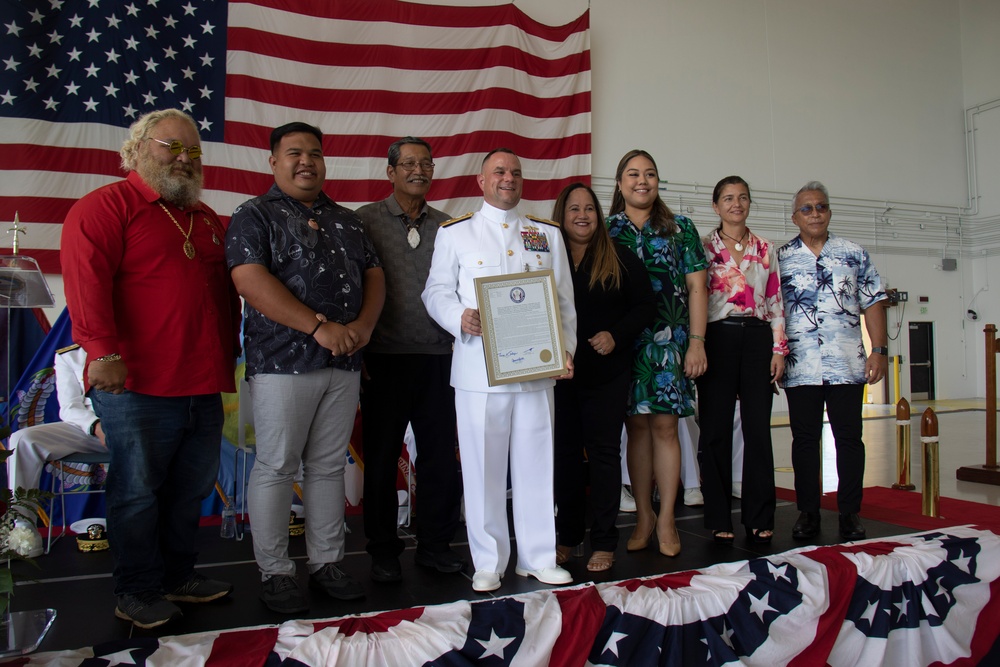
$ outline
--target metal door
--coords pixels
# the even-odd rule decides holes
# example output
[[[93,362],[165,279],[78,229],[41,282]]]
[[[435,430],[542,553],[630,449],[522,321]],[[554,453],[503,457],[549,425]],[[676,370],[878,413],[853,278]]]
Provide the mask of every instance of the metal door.
[[[910,396],[911,400],[931,400],[935,398],[934,374],[933,322],[909,322],[909,356]]]

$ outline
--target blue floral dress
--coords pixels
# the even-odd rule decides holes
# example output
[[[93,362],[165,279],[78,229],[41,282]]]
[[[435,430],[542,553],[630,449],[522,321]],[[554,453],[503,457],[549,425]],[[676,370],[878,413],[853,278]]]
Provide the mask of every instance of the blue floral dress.
[[[670,237],[655,235],[647,224],[641,231],[622,212],[608,218],[607,225],[614,241],[637,255],[647,267],[658,307],[652,325],[643,330],[635,344],[632,384],[628,414],[666,414],[689,416],[694,414],[695,400],[695,383],[683,374],[683,364],[688,345],[689,325],[688,294],[685,279],[687,274],[707,269],[708,264],[702,242],[692,221],[685,216],[675,216],[679,231]]]

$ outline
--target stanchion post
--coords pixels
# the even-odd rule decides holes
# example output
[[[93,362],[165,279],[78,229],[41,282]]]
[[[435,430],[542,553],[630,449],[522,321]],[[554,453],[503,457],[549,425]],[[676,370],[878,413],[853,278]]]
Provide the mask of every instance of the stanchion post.
[[[986,468],[997,469],[997,380],[996,357],[997,352],[996,339],[997,327],[993,324],[988,324],[984,329],[986,341],[986,414],[987,418],[986,433]]]
[[[922,515],[937,518],[939,514],[940,480],[939,473],[939,454],[938,421],[935,413],[931,408],[927,408],[922,415],[921,426],[922,460],[922,475],[923,479],[922,492]]]
[[[910,491],[916,489],[911,480],[910,448],[911,430],[910,420],[911,416],[910,406],[905,398],[900,398],[896,407],[896,438],[897,448],[896,456],[897,468],[897,482],[891,485],[893,489]]]
[[[958,468],[955,474],[958,480],[996,485],[1000,485],[1000,467],[997,463],[997,356],[998,350],[996,340],[997,327],[993,324],[987,324],[984,329],[985,339],[985,357],[986,371],[985,390],[986,436],[985,440],[986,460],[984,465],[971,465]]]

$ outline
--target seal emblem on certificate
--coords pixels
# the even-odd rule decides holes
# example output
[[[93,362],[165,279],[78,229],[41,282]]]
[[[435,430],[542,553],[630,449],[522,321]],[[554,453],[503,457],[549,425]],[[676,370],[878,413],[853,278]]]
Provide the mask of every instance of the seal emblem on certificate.
[[[474,279],[481,322],[489,386],[559,376],[567,373],[556,285],[552,269],[514,274],[499,275]]]

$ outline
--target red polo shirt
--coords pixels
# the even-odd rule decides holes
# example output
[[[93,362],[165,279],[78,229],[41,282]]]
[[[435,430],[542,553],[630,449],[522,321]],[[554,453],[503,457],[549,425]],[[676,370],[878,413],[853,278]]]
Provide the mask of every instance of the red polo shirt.
[[[126,389],[155,396],[182,396],[234,391],[234,361],[239,339],[240,303],[227,269],[224,252],[225,230],[214,210],[201,203],[186,212],[160,198],[134,171],[129,173],[126,180],[107,185],[83,197],[71,208],[63,225],[61,252],[66,299],[73,325],[73,339],[88,352],[88,361],[107,354],[120,353],[128,369]],[[190,225],[195,257],[189,260],[184,251],[185,235]],[[159,201],[165,205],[180,226],[160,207]]]

